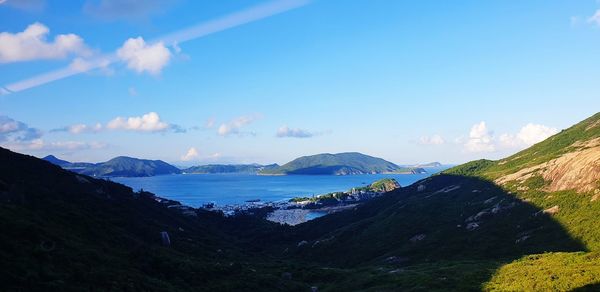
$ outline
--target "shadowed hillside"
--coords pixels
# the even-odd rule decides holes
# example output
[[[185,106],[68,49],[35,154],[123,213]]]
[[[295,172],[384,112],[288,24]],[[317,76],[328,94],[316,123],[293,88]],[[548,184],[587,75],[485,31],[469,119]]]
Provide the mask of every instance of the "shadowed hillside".
[[[240,290],[255,289],[278,290],[303,290],[309,285],[291,281],[282,282],[280,278],[281,268],[271,268],[268,258],[252,252],[252,245],[242,241],[224,231],[228,225],[251,231],[251,226],[274,226],[265,222],[242,218],[228,221],[217,214],[182,208],[175,202],[156,198],[152,193],[136,192],[122,185],[69,172],[47,162],[0,148],[0,248],[1,290],[74,290],[146,290]],[[170,244],[164,246],[161,232],[168,232]]]

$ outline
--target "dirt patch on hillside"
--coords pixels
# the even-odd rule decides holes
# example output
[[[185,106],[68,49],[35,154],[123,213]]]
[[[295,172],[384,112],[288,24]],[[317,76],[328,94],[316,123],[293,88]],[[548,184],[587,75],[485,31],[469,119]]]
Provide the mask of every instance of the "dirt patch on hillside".
[[[531,177],[539,175],[550,184],[544,189],[547,191],[554,191],[574,189],[579,192],[585,192],[597,189],[600,178],[600,137],[592,140],[584,142],[577,142],[572,145],[573,151],[565,154],[557,158],[541,164],[521,170],[515,173],[498,178],[495,182],[501,185],[511,181],[523,182]]]

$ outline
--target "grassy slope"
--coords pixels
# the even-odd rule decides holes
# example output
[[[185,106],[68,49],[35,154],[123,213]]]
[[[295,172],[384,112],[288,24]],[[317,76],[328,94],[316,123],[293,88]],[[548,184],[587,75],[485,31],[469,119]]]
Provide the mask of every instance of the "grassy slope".
[[[418,182],[427,188],[419,193],[417,184],[392,193],[353,211],[327,216],[297,227],[298,235],[309,242],[310,248],[298,248],[294,251],[304,258],[311,258],[326,265],[370,267],[382,290],[400,287],[407,289],[438,289],[441,281],[447,284],[444,289],[505,290],[568,290],[580,287],[594,288],[600,273],[600,261],[597,255],[600,250],[600,203],[591,201],[591,193],[579,194],[573,191],[564,191],[548,193],[541,190],[546,182],[536,177],[527,181],[530,190],[520,191],[510,184],[502,188],[492,183],[493,179],[552,159],[572,150],[569,146],[578,141],[586,141],[600,136],[600,113],[532,147],[500,161],[478,160],[451,169],[440,175]],[[490,208],[483,202],[494,197],[492,205],[502,200],[501,205],[516,203],[513,207],[492,215],[484,215],[479,228],[472,231],[464,231],[465,218]],[[551,216],[539,212],[557,204],[561,211]],[[397,265],[387,265],[385,259],[392,255],[403,260]],[[460,280],[469,275],[478,279],[459,287]],[[433,194],[441,188],[460,185],[460,189]],[[424,239],[412,242],[411,238],[421,234],[427,235]],[[420,270],[421,280],[411,272]],[[359,285],[354,280],[347,282]]]

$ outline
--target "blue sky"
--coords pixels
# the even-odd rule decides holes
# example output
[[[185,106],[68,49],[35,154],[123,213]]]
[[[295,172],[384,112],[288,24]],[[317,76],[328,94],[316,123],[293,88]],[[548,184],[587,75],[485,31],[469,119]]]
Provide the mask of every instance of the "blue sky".
[[[433,161],[457,163],[480,158],[499,158],[518,151],[597,112],[600,107],[599,75],[600,67],[600,3],[596,1],[352,1],[331,0],[233,1],[182,1],[86,0],[82,1],[0,0],[0,123],[0,146],[42,157],[49,153],[72,161],[103,161],[119,155],[165,160],[179,165],[211,163],[284,163],[298,156],[326,152],[357,151],[405,164]],[[58,78],[57,69],[74,74],[68,78]],[[43,74],[43,85],[31,82]],[[201,36],[199,30],[213,33]]]

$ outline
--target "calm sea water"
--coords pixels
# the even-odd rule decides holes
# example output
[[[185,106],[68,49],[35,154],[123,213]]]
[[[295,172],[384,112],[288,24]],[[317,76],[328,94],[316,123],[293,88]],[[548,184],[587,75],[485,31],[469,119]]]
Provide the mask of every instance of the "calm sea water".
[[[427,177],[442,169],[428,169],[429,174],[401,174],[353,175],[344,176],[312,175],[266,176],[235,174],[193,174],[156,176],[152,177],[130,178],[119,177],[110,179],[129,186],[136,190],[144,189],[162,197],[178,201],[189,206],[198,207],[206,203],[214,203],[218,205],[242,204],[249,200],[274,201],[279,201],[301,196],[309,196],[337,191],[345,191],[354,187],[363,186],[383,178],[394,178],[403,186],[409,185],[419,180]]]

